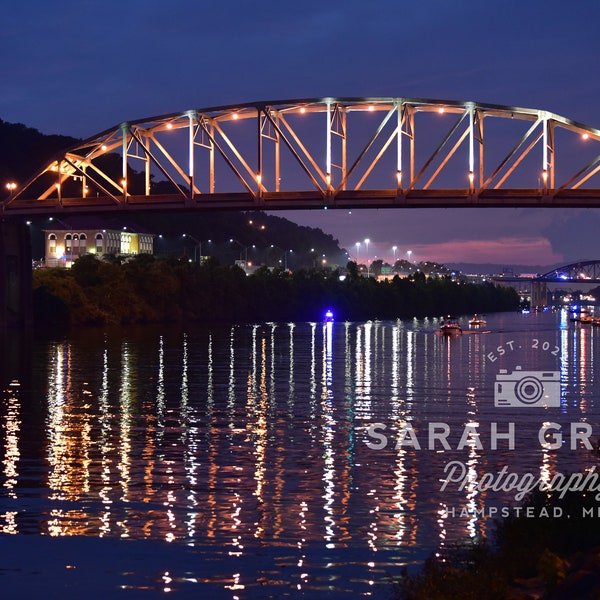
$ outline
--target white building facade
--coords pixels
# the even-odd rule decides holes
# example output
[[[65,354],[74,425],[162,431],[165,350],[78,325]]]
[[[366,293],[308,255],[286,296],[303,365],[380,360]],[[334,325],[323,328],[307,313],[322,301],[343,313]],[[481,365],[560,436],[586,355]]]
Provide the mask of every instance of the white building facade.
[[[62,227],[44,230],[45,240],[45,267],[70,267],[79,257],[87,254],[125,256],[133,256],[139,254],[153,254],[154,234],[114,229],[69,229]]]

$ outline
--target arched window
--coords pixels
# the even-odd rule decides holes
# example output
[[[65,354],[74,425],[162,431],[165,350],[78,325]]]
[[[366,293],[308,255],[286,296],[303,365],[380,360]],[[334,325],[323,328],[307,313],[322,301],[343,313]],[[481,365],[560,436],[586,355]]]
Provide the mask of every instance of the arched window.
[[[56,234],[52,233],[51,232],[48,236],[48,247],[49,253],[55,253],[56,251],[56,246],[57,238]]]
[[[73,237],[73,247],[75,248],[76,252],[79,246],[79,236],[78,234],[74,234]]]
[[[81,233],[79,237],[80,243],[80,247],[82,252],[85,253],[87,248],[87,237],[85,233]]]
[[[95,237],[96,245],[96,253],[100,255],[103,251],[103,237],[102,233],[97,233]]]
[[[68,253],[72,251],[72,236],[70,233],[65,235],[65,252],[67,252]]]

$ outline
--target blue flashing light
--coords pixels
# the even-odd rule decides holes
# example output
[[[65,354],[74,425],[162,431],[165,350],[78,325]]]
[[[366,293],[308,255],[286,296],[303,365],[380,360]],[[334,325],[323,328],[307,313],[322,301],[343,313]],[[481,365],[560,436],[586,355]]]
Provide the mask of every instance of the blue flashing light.
[[[325,312],[324,318],[326,323],[327,322],[333,322],[334,320],[334,316],[333,312],[329,309]]]

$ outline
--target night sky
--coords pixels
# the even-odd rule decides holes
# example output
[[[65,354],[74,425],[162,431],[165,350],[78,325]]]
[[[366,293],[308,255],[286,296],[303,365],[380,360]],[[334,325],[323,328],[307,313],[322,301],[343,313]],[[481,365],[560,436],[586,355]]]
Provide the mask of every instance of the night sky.
[[[267,100],[335,96],[408,97],[470,101],[544,109],[600,129],[600,38],[596,32],[600,17],[600,3],[596,0],[557,1],[505,0],[501,2],[372,0],[366,3],[355,0],[252,2],[248,1],[134,0],[116,2],[112,0],[32,0],[4,3],[0,33],[0,118],[46,132],[85,138],[122,122],[194,108]],[[413,260],[542,265],[599,257],[600,212],[596,210],[530,209],[387,210],[277,213],[299,223],[322,228],[352,252],[356,242],[370,238],[370,257],[391,258],[391,246],[397,244],[399,256],[410,248]]]

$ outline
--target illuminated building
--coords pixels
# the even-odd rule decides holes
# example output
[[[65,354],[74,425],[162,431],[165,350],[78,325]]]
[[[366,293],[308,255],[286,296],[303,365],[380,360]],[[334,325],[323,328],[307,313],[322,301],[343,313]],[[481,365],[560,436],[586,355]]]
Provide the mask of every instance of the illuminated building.
[[[141,254],[153,254],[153,243],[155,235],[138,227],[133,228],[128,226],[117,227],[113,224],[109,225],[96,218],[85,218],[73,219],[68,222],[56,218],[49,221],[48,227],[44,229],[45,245],[45,266],[50,267],[63,267],[70,268],[76,259],[86,254],[110,255],[126,257]]]

